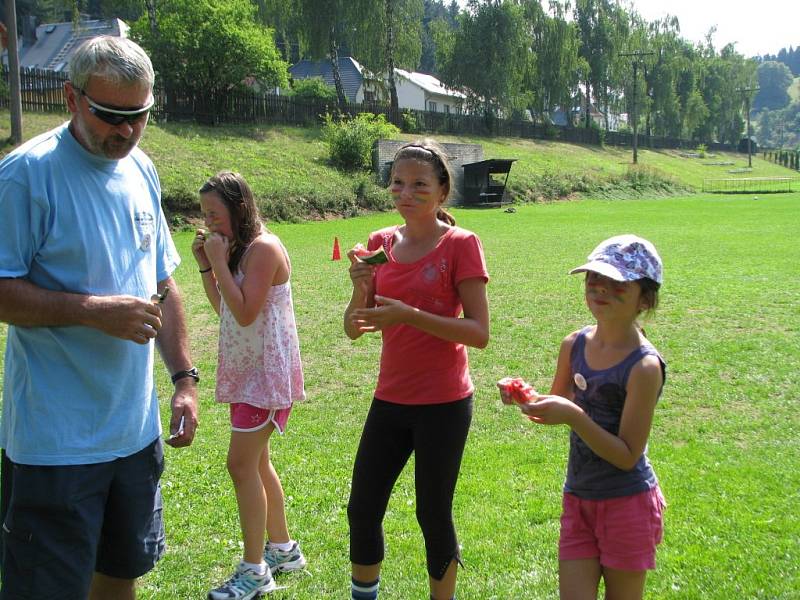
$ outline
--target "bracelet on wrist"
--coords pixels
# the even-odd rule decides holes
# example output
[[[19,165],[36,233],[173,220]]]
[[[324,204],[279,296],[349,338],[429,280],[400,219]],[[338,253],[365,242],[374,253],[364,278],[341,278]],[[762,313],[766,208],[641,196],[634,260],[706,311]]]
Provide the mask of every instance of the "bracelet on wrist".
[[[210,265],[208,268],[204,269],[200,269],[198,272],[201,274],[207,273],[211,271],[212,271],[212,267]]]

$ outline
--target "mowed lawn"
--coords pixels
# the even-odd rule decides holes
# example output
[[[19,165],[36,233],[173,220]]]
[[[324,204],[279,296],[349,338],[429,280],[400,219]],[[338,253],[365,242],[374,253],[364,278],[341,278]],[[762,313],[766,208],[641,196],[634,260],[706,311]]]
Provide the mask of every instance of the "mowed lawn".
[[[493,383],[504,375],[522,375],[543,391],[549,387],[560,339],[592,318],[582,303],[582,277],[567,275],[601,239],[629,231],[653,240],[665,260],[665,278],[660,308],[645,330],[669,363],[666,387],[655,416],[649,452],[668,502],[665,538],[658,555],[658,568],[648,579],[647,598],[797,598],[800,587],[800,441],[796,379],[800,361],[800,194],[707,196],[635,201],[582,201],[519,206],[514,214],[499,210],[453,210],[458,223],[481,235],[492,280],[488,286],[493,333],[488,349],[469,351],[476,388],[474,419],[454,505],[465,567],[459,574],[458,599],[557,598],[557,544],[561,493],[568,443],[567,428],[536,426],[500,403]],[[341,318],[350,290],[346,261],[330,261],[334,236],[345,250],[377,228],[398,221],[394,213],[344,220],[273,226],[294,259],[294,294],[309,400],[295,407],[286,435],[273,440],[273,459],[285,486],[291,532],[302,544],[309,562],[307,572],[278,577],[283,588],[270,596],[277,599],[347,598],[350,591],[346,508],[353,457],[377,373],[380,339],[369,335],[353,343],[342,334]],[[184,262],[177,273],[189,315],[194,356],[201,370],[201,428],[191,449],[166,449],[168,466],[163,479],[169,546],[166,557],[139,585],[140,599],[204,598],[207,590],[229,575],[241,552],[235,498],[224,466],[228,435],[227,408],[213,403],[217,321],[205,300],[190,250],[191,232],[175,234]],[[408,469],[396,486],[385,522],[387,548],[380,598],[403,600],[428,598],[422,539],[416,524],[412,473]],[[167,374],[159,362],[158,373],[163,408],[169,391]]]

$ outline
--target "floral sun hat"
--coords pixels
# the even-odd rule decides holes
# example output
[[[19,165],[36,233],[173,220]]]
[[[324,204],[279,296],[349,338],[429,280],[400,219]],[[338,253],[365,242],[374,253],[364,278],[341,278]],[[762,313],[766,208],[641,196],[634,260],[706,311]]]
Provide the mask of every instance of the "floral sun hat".
[[[571,270],[570,274],[591,271],[618,281],[633,281],[648,278],[660,284],[663,280],[662,271],[662,261],[655,247],[648,241],[633,234],[625,234],[607,239],[599,244],[588,257],[588,262]]]

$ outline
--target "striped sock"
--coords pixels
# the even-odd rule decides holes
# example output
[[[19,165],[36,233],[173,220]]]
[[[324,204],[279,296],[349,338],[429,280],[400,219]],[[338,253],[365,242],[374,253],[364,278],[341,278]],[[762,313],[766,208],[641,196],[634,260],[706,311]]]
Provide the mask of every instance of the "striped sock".
[[[380,576],[373,581],[369,582],[361,582],[351,577],[351,596],[352,600],[377,600],[380,578]]]

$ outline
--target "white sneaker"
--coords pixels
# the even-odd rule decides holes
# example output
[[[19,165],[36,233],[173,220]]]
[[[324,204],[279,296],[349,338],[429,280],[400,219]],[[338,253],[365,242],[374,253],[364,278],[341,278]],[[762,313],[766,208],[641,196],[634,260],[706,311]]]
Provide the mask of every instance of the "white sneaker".
[[[257,597],[262,593],[267,593],[276,589],[276,584],[272,576],[269,566],[267,566],[265,574],[261,575],[249,568],[244,567],[240,562],[231,578],[222,585],[208,592],[207,600],[249,600]]]
[[[272,572],[285,572],[301,570],[306,567],[306,560],[297,542],[294,542],[291,548],[287,551],[283,551],[279,549],[270,547],[268,543],[265,547],[263,557]]]

